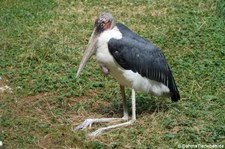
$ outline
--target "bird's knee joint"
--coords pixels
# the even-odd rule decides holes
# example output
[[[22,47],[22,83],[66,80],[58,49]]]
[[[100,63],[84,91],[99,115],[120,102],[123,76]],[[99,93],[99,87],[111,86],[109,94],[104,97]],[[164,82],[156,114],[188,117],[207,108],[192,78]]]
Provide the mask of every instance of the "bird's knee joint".
[[[134,119],[130,121],[132,125],[136,122],[136,119]]]
[[[126,121],[130,118],[126,115],[122,117],[122,120]]]

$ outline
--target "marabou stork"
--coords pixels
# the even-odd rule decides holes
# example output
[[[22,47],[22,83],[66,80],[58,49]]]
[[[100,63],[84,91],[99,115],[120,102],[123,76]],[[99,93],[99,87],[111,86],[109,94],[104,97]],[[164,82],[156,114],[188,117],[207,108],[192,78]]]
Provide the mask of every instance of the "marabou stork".
[[[103,72],[107,74],[110,72],[120,85],[120,88],[123,100],[123,114],[124,114],[122,118],[111,118],[89,119],[86,120],[74,129],[84,129],[90,126],[94,123],[117,121],[121,121],[125,120],[126,122],[101,128],[87,135],[92,137],[96,136],[100,134],[105,131],[115,128],[126,126],[133,124],[136,118],[135,91],[141,91],[146,92],[157,96],[166,95],[171,97],[172,101],[178,101],[180,97],[174,78],[168,65],[163,54],[160,50],[149,41],[141,37],[133,32],[128,28],[124,25],[120,23],[116,23],[111,14],[107,12],[102,12],[98,17],[95,22],[95,26],[89,41],[88,46],[80,63],[79,68],[77,72],[77,78],[81,71],[89,59],[95,52],[96,58]],[[125,87],[128,87],[132,89],[132,93],[131,97],[132,101],[132,118],[128,122],[128,110],[126,101],[125,96]]]

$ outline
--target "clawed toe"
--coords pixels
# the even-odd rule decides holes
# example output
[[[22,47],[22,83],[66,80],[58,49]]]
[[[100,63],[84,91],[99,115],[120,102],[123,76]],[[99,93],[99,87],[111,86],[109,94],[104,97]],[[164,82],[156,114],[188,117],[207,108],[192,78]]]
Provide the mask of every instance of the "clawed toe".
[[[101,128],[93,132],[88,134],[87,136],[90,137],[94,138],[95,137],[101,134],[102,134],[102,133],[104,130],[104,128]]]
[[[86,119],[85,121],[76,127],[75,126],[75,130],[86,129],[87,127],[91,127],[93,123],[93,119]]]
[[[82,129],[82,130],[88,127],[91,127],[93,123],[108,122],[118,121],[118,120],[122,121],[128,119],[128,116],[125,115],[123,118],[108,118],[92,119],[87,119],[82,123],[76,127],[75,126],[75,130],[79,130]],[[133,123],[135,119],[133,120],[131,120],[127,122],[122,123],[109,126],[101,128],[100,128],[97,130],[91,133],[87,134],[88,137],[93,137],[93,138],[103,133],[104,132],[109,130],[112,129],[124,126],[127,126],[133,124]]]

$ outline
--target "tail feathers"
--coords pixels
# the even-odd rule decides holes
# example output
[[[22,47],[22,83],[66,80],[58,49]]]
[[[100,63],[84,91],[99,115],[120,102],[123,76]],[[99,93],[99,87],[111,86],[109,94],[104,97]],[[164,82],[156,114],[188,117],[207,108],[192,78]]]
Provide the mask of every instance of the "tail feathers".
[[[172,101],[176,102],[176,101],[180,100],[180,97],[179,92],[173,92],[171,97]]]
[[[176,101],[180,100],[180,95],[178,90],[174,79],[172,73],[171,76],[169,80],[169,86],[168,86],[170,90],[171,94],[171,97],[172,101],[176,102]]]

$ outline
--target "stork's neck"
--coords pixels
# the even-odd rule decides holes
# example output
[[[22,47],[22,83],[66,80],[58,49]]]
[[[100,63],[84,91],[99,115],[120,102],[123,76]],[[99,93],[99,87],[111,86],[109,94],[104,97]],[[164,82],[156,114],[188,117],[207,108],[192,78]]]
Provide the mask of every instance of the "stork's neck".
[[[116,21],[114,20],[112,20],[111,24],[110,29],[113,29],[116,25]]]
[[[113,29],[106,30],[102,32],[98,38],[96,49],[96,58],[99,63],[104,65],[108,67],[106,68],[110,68],[110,67],[115,65],[114,62],[112,55],[110,54],[108,48],[108,44],[109,40],[113,38],[116,39],[120,39],[122,38],[122,34],[121,33],[117,27],[116,25]]]
[[[115,26],[111,29],[110,29],[103,31],[100,35],[98,39],[97,47],[99,47],[103,44],[107,44],[108,42],[111,38],[120,39],[122,38],[122,34],[117,27],[118,26]]]

